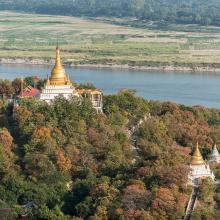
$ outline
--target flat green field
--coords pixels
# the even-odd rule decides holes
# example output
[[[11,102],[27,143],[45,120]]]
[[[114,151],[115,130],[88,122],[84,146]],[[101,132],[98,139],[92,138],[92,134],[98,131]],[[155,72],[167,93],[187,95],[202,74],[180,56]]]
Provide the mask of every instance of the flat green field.
[[[186,66],[195,65],[214,66],[220,62],[220,28],[216,27],[182,26],[172,26],[160,28],[153,28],[151,24],[145,24],[141,27],[137,27],[130,25],[129,21],[117,19],[109,19],[99,18],[95,19],[71,17],[28,14],[24,14],[9,12],[0,12],[0,58],[25,58],[36,59],[38,58],[48,60],[54,56],[54,49],[58,38],[60,44],[62,49],[62,56],[66,62],[73,62],[76,64],[128,64],[131,66],[161,66],[165,65]]]

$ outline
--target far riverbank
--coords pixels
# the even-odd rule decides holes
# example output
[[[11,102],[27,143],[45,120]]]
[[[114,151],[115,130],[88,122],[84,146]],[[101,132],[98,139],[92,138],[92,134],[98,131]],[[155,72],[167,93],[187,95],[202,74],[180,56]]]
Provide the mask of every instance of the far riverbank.
[[[62,63],[66,66],[73,67],[82,67],[100,69],[127,70],[142,71],[153,71],[174,72],[190,72],[197,73],[202,72],[219,73],[220,75],[220,64],[218,68],[217,66],[219,65],[213,64],[214,68],[211,64],[207,65],[197,65],[199,66],[191,65],[182,66],[174,65],[176,66],[171,65],[153,66],[133,66],[126,64],[116,64],[112,63],[104,64],[98,64],[84,63],[84,64],[71,61],[65,61]],[[26,59],[18,58],[0,58],[0,64],[22,64],[29,65],[27,64],[34,65],[51,65],[55,64],[53,59],[49,60],[38,59],[24,58]]]

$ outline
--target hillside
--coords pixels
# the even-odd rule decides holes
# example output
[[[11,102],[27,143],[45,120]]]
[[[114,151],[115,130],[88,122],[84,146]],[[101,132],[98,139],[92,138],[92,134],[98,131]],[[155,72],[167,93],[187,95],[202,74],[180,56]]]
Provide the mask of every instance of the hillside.
[[[29,220],[74,220],[87,219],[91,220],[104,219],[120,220],[125,219],[131,220],[136,219],[157,220],[161,219],[182,220],[192,187],[187,187],[190,157],[190,153],[195,145],[196,141],[200,143],[203,156],[208,159],[212,145],[220,140],[220,110],[215,110],[199,107],[189,107],[172,103],[163,103],[145,100],[136,96],[133,92],[124,90],[115,95],[104,96],[104,114],[97,114],[89,101],[78,102],[77,97],[69,100],[59,97],[50,105],[35,99],[19,100],[19,106],[15,110],[12,117],[12,106],[7,103],[7,97],[19,92],[18,87],[19,83],[18,79],[13,81],[0,81],[0,88],[4,98],[1,99],[0,142],[0,218],[24,212]],[[220,199],[219,186],[214,187],[212,182],[206,178],[199,189],[198,203],[193,219],[218,219]],[[213,166],[217,180],[220,178],[220,165]]]
[[[211,0],[207,1],[203,0],[136,0],[64,0],[60,1],[54,0],[4,0],[0,2],[0,10],[13,10],[46,14],[68,15],[75,16],[90,16],[94,17],[101,16],[130,17],[135,17],[141,20],[149,20],[172,23],[182,23],[187,24],[192,23],[206,25],[211,24],[216,25],[220,25],[220,17],[219,12],[220,8],[218,0]]]

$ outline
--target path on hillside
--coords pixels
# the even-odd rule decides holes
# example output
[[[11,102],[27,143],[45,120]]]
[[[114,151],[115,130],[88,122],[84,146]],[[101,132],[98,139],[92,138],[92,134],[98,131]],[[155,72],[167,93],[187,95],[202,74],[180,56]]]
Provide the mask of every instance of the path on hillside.
[[[130,140],[132,144],[132,149],[135,156],[133,162],[134,164],[140,156],[140,150],[137,145],[137,138],[136,133],[137,131],[143,123],[147,122],[147,120],[151,119],[151,114],[149,113],[147,114],[146,114],[140,119],[139,120],[134,126],[129,128],[127,131],[127,135]]]
[[[198,190],[199,190],[198,187],[195,186],[193,189],[192,194],[191,192],[190,200],[189,200],[185,215],[184,220],[190,220],[194,209],[195,209],[196,203],[197,202]]]

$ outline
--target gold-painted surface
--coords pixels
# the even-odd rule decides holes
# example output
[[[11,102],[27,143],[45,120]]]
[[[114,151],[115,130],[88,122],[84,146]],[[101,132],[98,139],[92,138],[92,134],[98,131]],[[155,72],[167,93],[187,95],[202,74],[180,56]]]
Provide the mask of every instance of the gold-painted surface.
[[[191,164],[194,165],[198,165],[205,164],[205,163],[201,154],[201,151],[200,153],[198,142],[195,149],[195,150],[193,154]]]
[[[65,70],[62,65],[60,53],[60,50],[58,46],[57,45],[56,52],[56,60],[54,68],[52,69],[51,76],[49,80],[50,81],[50,85],[68,85],[66,84],[70,85],[68,80],[67,77]]]

